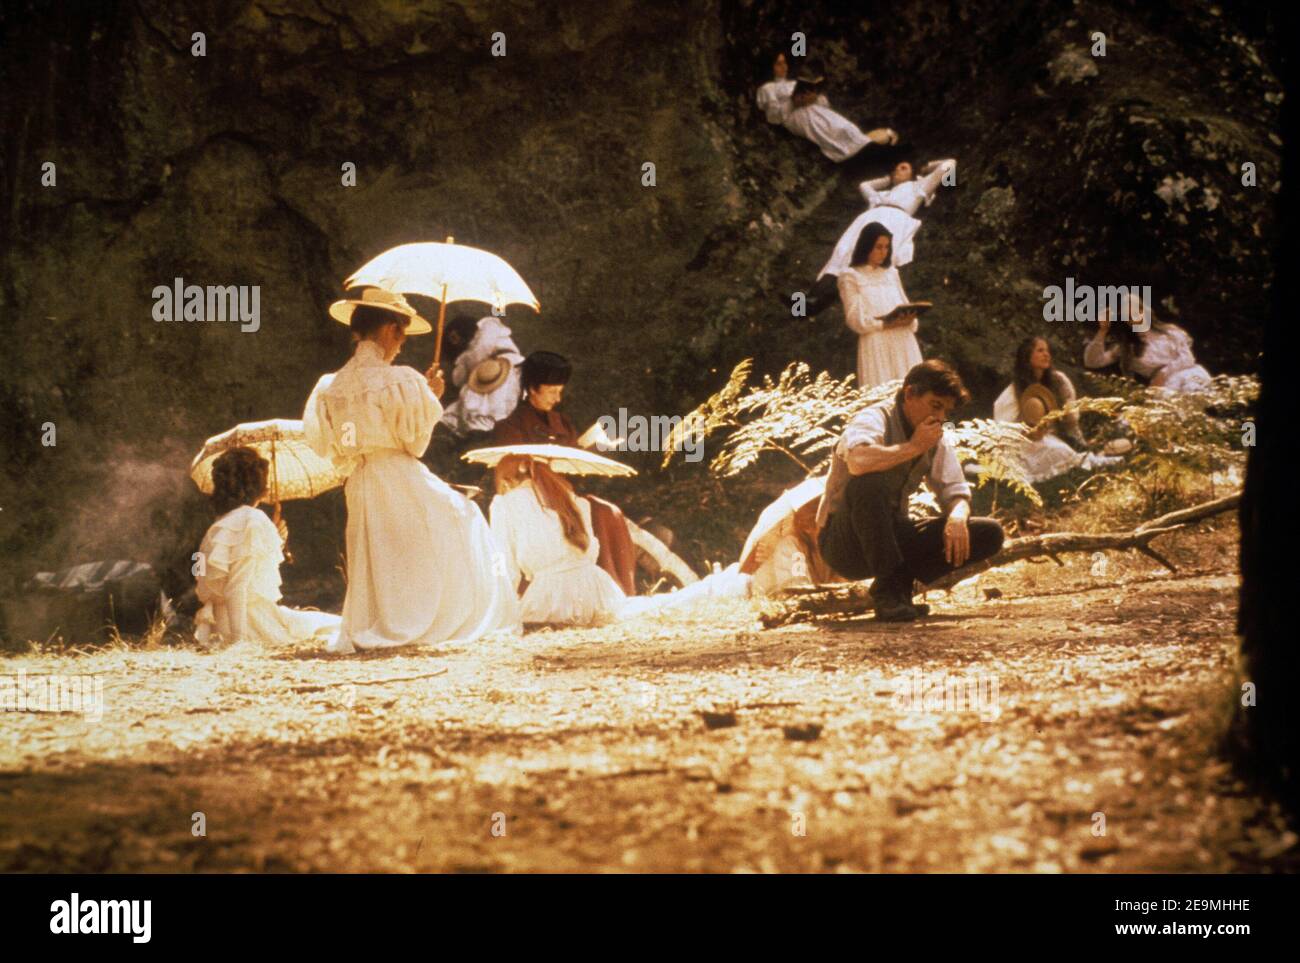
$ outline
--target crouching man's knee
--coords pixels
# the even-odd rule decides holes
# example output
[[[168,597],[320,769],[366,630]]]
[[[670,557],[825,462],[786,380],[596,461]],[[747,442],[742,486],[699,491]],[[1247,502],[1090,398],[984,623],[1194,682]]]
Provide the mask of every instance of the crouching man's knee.
[[[970,562],[979,561],[995,555],[1002,547],[1004,540],[1004,532],[1000,523],[993,518],[980,517],[970,519],[968,524],[971,547],[971,553]]]

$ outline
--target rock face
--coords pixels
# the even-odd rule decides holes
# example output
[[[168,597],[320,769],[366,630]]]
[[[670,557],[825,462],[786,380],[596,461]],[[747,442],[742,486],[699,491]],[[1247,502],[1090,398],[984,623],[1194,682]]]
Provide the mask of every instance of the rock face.
[[[854,182],[809,144],[765,123],[752,98],[772,52],[799,30],[829,73],[833,103],[865,128],[887,123],[912,138],[919,158],[957,156],[959,181],[929,208],[904,280],[910,294],[937,302],[921,333],[926,351],[958,362],[986,407],[1005,376],[1015,340],[1043,327],[1041,290],[1052,283],[1151,284],[1163,314],[1187,326],[1212,369],[1252,369],[1270,296],[1280,149],[1276,25],[1248,4],[1005,3],[895,4],[847,15],[828,2],[484,3],[300,0],[178,6],[153,0],[79,5],[57,14],[33,0],[3,7],[5,242],[0,296],[8,333],[0,377],[4,458],[0,546],[8,576],[110,554],[150,561],[187,557],[208,519],[183,470],[205,437],[242,420],[298,416],[316,377],[346,360],[348,333],[324,314],[346,274],[389,245],[448,236],[500,253],[528,279],[544,308],[509,312],[522,347],[562,350],[577,361],[568,407],[580,425],[616,410],[680,413],[716,387],[731,364],[747,355],[772,370],[797,357],[841,375],[853,369],[853,346],[836,307],[811,320],[789,316],[792,292],[807,290],[838,235],[861,207]],[[179,278],[190,284],[258,286],[262,316],[255,332],[231,322],[155,321],[153,289]],[[341,499],[289,512],[303,527],[300,565],[330,569],[341,541]],[[1078,350],[1079,331],[1050,331],[1067,355]],[[433,351],[413,340],[403,359],[424,366]]]

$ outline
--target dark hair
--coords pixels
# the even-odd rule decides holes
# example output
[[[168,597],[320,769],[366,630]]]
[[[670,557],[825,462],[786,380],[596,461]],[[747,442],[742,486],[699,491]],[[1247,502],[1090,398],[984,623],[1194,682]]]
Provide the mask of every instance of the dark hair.
[[[462,346],[467,345],[477,333],[478,318],[471,314],[462,314],[457,315],[447,323],[445,336],[456,341]]]
[[[357,337],[363,339],[371,336],[387,324],[396,323],[404,330],[410,323],[410,317],[401,313],[371,305],[357,305],[354,309],[350,319],[350,328]]]
[[[252,505],[266,492],[269,465],[268,461],[251,448],[242,446],[229,449],[221,454],[214,462],[212,471],[213,487],[212,499],[214,510],[219,517],[241,506]]]
[[[955,400],[959,405],[970,401],[970,396],[958,372],[948,363],[938,359],[930,359],[921,362],[911,368],[904,379],[903,388],[914,387],[919,394],[932,393]]]
[[[1034,335],[1021,340],[1016,350],[1013,371],[1013,379],[1017,396],[1027,387],[1035,383],[1042,384],[1060,395],[1061,389],[1061,377],[1051,365],[1045,372],[1041,380],[1035,378],[1030,360],[1037,343],[1041,341],[1051,346],[1048,339],[1040,335]]]
[[[856,267],[867,263],[869,254],[881,236],[890,238],[890,248],[881,266],[890,267],[892,263],[892,233],[882,224],[873,221],[866,224],[859,235],[850,258],[850,266]]]
[[[572,372],[572,367],[566,358],[556,353],[548,351],[535,351],[525,358],[521,367],[521,390],[526,393],[533,388],[543,385],[560,384],[567,384]]]

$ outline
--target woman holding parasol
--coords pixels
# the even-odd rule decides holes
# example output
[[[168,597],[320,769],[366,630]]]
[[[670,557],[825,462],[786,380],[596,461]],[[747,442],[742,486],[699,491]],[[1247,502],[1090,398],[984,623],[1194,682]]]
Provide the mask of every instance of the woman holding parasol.
[[[303,418],[307,442],[346,473],[348,587],[340,632],[327,648],[335,652],[392,647],[421,642],[472,641],[494,630],[518,627],[516,596],[483,515],[475,505],[429,471],[420,460],[442,415],[443,378],[435,366],[425,376],[409,366],[392,364],[408,334],[433,330],[399,294],[369,287],[330,306],[330,316],[351,327],[356,344],[352,359],[338,372],[321,377],[307,403]]]

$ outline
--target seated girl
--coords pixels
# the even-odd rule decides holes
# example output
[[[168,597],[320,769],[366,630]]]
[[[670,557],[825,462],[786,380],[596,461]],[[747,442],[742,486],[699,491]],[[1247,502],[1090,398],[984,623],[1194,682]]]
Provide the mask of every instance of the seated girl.
[[[1117,463],[1123,459],[1075,450],[1086,446],[1075,415],[1070,415],[1050,425],[1036,426],[1041,417],[1051,410],[1063,407],[1077,398],[1075,388],[1066,375],[1053,368],[1050,347],[1046,338],[1032,335],[1020,343],[1016,351],[1013,380],[994,402],[994,418],[999,421],[1021,423],[1031,426],[1029,443],[1024,454],[1026,473],[1032,482],[1042,482],[1078,467],[1092,469]]]
[[[283,560],[282,539],[275,523],[256,507],[266,494],[269,463],[249,447],[235,447],[223,453],[213,464],[213,503],[218,517],[201,541],[196,591],[203,605],[195,619],[195,637],[203,645],[218,637],[225,642],[250,641],[286,644],[332,635],[339,627],[341,617],[322,612],[293,609],[279,604],[281,583],[279,567]]]
[[[599,543],[592,530],[590,507],[586,499],[576,497],[570,484],[541,461],[514,455],[501,460],[496,469],[497,493],[490,506],[490,525],[504,555],[506,571],[513,586],[528,581],[521,598],[522,619],[525,624],[569,625],[598,625],[616,619],[628,599],[610,575],[598,566]]]
[[[1176,392],[1195,392],[1209,387],[1212,379],[1206,369],[1196,362],[1192,349],[1193,341],[1189,334],[1179,326],[1156,320],[1153,310],[1148,324],[1142,301],[1124,293],[1119,306],[1119,324],[1113,323],[1109,310],[1103,310],[1099,319],[1099,331],[1085,347],[1083,361],[1088,368],[1104,368],[1116,363],[1124,374],[1135,377],[1150,385]],[[1116,345],[1107,346],[1109,334],[1116,334]]]

